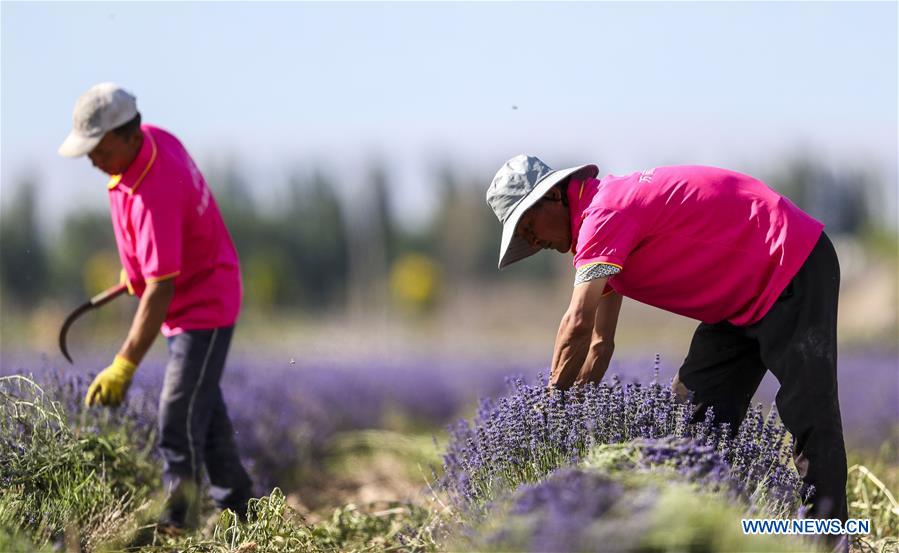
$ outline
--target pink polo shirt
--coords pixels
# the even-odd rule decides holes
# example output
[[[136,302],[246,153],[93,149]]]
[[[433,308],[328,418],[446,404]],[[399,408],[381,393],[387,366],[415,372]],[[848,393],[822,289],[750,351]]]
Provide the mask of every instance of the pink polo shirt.
[[[697,166],[669,166],[621,176],[608,175],[600,180],[571,181],[568,188],[572,225],[574,264],[578,270],[595,263],[612,264],[622,269],[608,280],[607,288],[641,302],[708,323],[726,321],[742,327],[761,320],[798,271],[821,235],[824,225],[803,212],[789,200],[750,176],[722,169]]]
[[[113,177],[108,184],[111,216],[120,258],[131,288],[140,297],[149,282],[174,279],[175,292],[162,328],[163,335],[169,337],[191,329],[204,329],[234,325],[239,314],[242,290],[238,256],[215,201],[201,173],[188,153],[175,136],[157,127],[142,124],[144,142],[138,156],[124,173]]]

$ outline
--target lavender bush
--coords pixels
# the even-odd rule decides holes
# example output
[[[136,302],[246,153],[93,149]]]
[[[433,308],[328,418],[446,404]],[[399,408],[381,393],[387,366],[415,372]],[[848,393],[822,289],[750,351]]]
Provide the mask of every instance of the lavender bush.
[[[275,484],[290,490],[310,474],[326,456],[335,436],[339,432],[372,429],[386,429],[418,432],[443,426],[462,414],[479,394],[493,394],[502,390],[504,365],[483,362],[466,365],[412,359],[345,363],[329,362],[302,362],[292,365],[282,360],[267,362],[261,360],[235,359],[223,377],[222,386],[233,422],[241,454],[252,471],[259,493],[267,493]]]
[[[531,551],[575,551],[589,548],[588,533],[583,531],[604,515],[624,493],[623,486],[600,474],[569,468],[558,470],[540,483],[521,486],[512,498],[509,514],[516,517],[528,517],[532,531],[524,533]],[[504,532],[492,537],[491,541],[498,542],[503,540]]]
[[[577,464],[598,445],[634,442],[642,467],[669,464],[689,478],[711,480],[731,489],[771,513],[795,512],[800,502],[800,481],[789,460],[786,432],[773,411],[765,418],[759,406],[752,409],[734,438],[724,424],[718,428],[712,424],[712,413],[708,412],[704,422],[690,425],[691,404],[677,402],[669,387],[660,385],[656,379],[649,386],[637,383],[623,384],[614,376],[609,383],[577,387],[567,392],[547,391],[543,382],[528,386],[522,379],[511,379],[511,394],[495,400],[484,400],[473,423],[462,421],[453,428],[444,461],[443,486],[453,498],[457,507],[476,512],[504,491],[511,490],[523,483],[536,482],[557,468]]]
[[[784,552],[817,551],[816,545],[808,541],[781,536],[748,536],[741,533],[739,521],[746,511],[727,494],[669,477],[665,470],[661,475],[639,471],[619,472],[602,470],[582,463],[579,467],[560,468],[534,484],[523,484],[487,507],[487,516],[465,520],[449,550],[556,552],[603,551],[609,553],[643,551],[757,551]],[[706,476],[714,473],[722,459],[700,447],[685,453],[702,464]],[[626,447],[598,446],[614,457],[622,457],[626,465],[633,461]],[[645,440],[644,446],[669,450],[672,444],[655,444],[653,440]],[[684,444],[676,444],[675,449],[683,449]]]
[[[235,356],[226,369],[221,384],[233,424],[240,453],[254,480],[257,494],[264,495],[276,486],[292,490],[318,468],[338,432],[371,429],[387,429],[418,432],[438,428],[464,413],[479,394],[495,394],[503,388],[503,375],[509,368],[500,361],[463,364],[417,360],[353,362],[301,362],[294,365],[283,359],[266,359]],[[109,423],[128,425],[137,447],[153,457],[158,399],[165,367],[157,361],[149,360],[138,369],[124,405],[116,410],[83,407],[84,394],[94,374],[55,364],[46,358],[28,363],[4,357],[0,374],[30,374],[49,396],[60,402],[69,419],[79,421],[85,432],[93,432]],[[82,363],[86,366],[103,367],[102,360]]]
[[[541,381],[531,387],[521,378],[511,380],[510,395],[483,401],[471,424],[459,423],[446,453],[445,489],[451,493],[458,517],[472,511],[501,526],[475,531],[470,518],[465,521],[473,540],[454,550],[487,549],[546,550],[598,549],[611,550],[739,550],[737,541],[716,541],[715,527],[733,526],[732,515],[754,509],[779,516],[795,516],[799,502],[799,481],[787,457],[788,439],[775,414],[753,407],[735,436],[709,422],[690,425],[691,404],[677,404],[666,386],[618,381],[548,396]],[[464,415],[474,394],[492,396],[500,391],[508,363],[405,360],[401,362],[297,363],[236,357],[226,371],[222,384],[242,451],[256,478],[259,495],[267,495],[275,484],[290,485],[337,443],[335,434],[347,430],[382,428],[414,432]],[[82,544],[101,542],[104,532],[123,527],[122,518],[157,485],[158,465],[152,461],[157,401],[163,368],[150,360],[138,372],[125,406],[117,409],[85,409],[81,401],[92,374],[63,373],[45,365],[35,378],[67,424],[47,426],[41,455],[23,454],[28,445],[18,421],[35,421],[35,416],[10,418],[0,450],[9,479],[2,480],[18,510],[0,522],[0,544],[14,543],[17,538],[60,539],[60,521],[72,519],[72,514],[103,515],[105,521],[82,519]],[[301,531],[326,550],[348,550],[351,542],[366,550],[385,534],[385,519],[397,537],[390,545],[406,551],[433,548],[432,532],[453,526],[453,522],[405,507],[369,514],[346,507],[330,524],[302,526]],[[189,535],[195,551],[233,550],[238,528],[229,522],[212,541]],[[22,490],[45,486],[44,476],[57,488],[74,490],[82,495],[63,498],[42,492],[26,494],[31,504],[21,502]],[[98,451],[123,468],[96,482],[91,474]],[[256,528],[268,531],[281,519],[269,512]],[[128,505],[117,504],[109,495],[124,490],[133,498]],[[511,534],[516,526],[527,530],[518,543]],[[883,513],[883,501],[870,501],[872,512]],[[45,468],[65,460],[67,468],[49,472]],[[581,521],[580,535],[565,518]],[[247,544],[260,536],[243,532]],[[31,529],[21,537],[10,529]],[[545,527],[546,533],[527,533]]]
[[[104,416],[92,416],[73,405],[60,403],[54,395],[26,377],[14,375],[0,377],[0,521],[0,533],[41,545],[62,541],[78,543],[80,547],[92,549],[107,536],[111,528],[109,522],[138,507],[148,496],[158,477],[156,467],[148,460],[145,445],[151,441],[139,425],[132,424],[129,415],[114,421]],[[61,379],[48,384],[65,387],[72,383]]]

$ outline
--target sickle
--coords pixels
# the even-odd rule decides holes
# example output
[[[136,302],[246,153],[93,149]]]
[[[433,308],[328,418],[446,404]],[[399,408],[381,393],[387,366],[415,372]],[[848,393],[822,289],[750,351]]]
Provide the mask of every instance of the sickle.
[[[69,362],[74,363],[68,352],[66,341],[67,332],[76,319],[86,312],[99,307],[113,300],[127,291],[127,286],[124,284],[120,284],[113,287],[109,288],[93,297],[88,301],[78,307],[68,315],[61,328],[59,335],[59,346],[62,353]]]

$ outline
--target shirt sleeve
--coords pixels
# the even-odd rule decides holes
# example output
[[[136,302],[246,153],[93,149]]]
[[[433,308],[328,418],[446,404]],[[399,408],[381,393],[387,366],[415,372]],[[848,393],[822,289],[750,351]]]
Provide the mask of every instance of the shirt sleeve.
[[[157,197],[152,194],[142,194],[135,197],[135,202],[131,212],[136,238],[135,249],[142,275],[147,282],[157,282],[178,276],[181,271],[183,220],[179,202],[174,198]]]
[[[621,269],[617,266],[600,262],[586,264],[580,267],[576,271],[574,286],[600,278],[609,277],[618,273]]]
[[[636,222],[622,211],[603,209],[586,212],[577,239],[577,251],[574,257],[574,267],[579,270],[589,265],[604,264],[616,267],[620,270],[624,265],[627,258],[637,244],[640,238],[640,231]]]

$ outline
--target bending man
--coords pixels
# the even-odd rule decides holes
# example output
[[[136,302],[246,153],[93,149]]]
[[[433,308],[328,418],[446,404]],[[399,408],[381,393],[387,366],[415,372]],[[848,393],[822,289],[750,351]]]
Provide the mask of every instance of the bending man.
[[[728,170],[695,166],[659,167],[628,175],[597,178],[598,168],[591,164],[555,172],[536,157],[520,155],[509,160],[494,177],[486,199],[503,225],[499,264],[500,269],[546,248],[573,255],[575,271],[573,297],[558,329],[552,361],[551,385],[563,389],[580,382],[600,382],[609,364],[623,296],[700,321],[674,387],[682,398],[691,390],[698,407],[693,420],[701,420],[710,406],[718,423],[727,423],[736,431],[766,370],[773,371],[781,386],[776,398],[779,415],[795,439],[794,460],[806,487],[814,486],[812,517],[847,520],[846,460],[837,390],[836,318],[840,275],[836,253],[821,224],[755,178]]]

